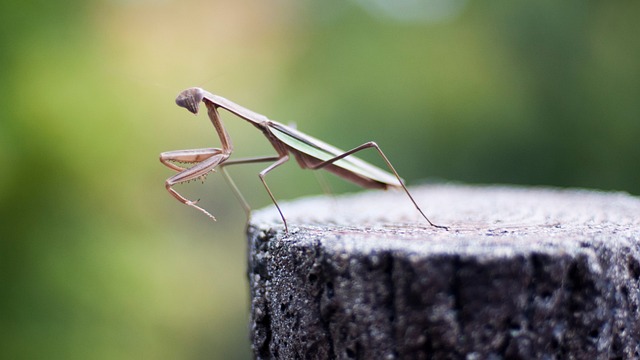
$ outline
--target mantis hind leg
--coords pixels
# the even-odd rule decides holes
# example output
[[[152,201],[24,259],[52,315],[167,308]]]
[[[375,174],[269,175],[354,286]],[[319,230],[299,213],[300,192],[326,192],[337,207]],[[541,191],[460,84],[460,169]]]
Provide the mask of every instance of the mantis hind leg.
[[[443,229],[448,230],[448,227],[435,224],[429,220],[410,193],[397,172],[380,147],[374,142],[368,142],[332,158],[310,167],[309,168],[313,170],[320,169],[357,152],[370,148],[375,148],[399,182],[402,188],[420,214],[431,226]]]

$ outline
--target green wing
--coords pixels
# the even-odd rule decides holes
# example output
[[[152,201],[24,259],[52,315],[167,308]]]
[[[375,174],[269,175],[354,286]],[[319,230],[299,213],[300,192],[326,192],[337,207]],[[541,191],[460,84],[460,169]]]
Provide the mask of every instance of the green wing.
[[[318,159],[324,161],[331,159],[345,152],[326,143],[282,124],[270,120],[269,127],[274,136],[290,147],[307,155]],[[402,186],[396,176],[352,155],[348,156],[333,163],[334,165],[350,171],[363,177],[391,185],[396,186]]]

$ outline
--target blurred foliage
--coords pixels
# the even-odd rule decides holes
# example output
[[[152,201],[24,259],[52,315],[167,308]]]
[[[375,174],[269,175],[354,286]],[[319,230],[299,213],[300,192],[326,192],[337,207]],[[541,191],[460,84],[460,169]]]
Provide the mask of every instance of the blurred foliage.
[[[0,351],[4,358],[94,359],[133,358],[229,359],[250,357],[247,323],[249,303],[245,272],[244,214],[221,178],[212,174],[204,185],[193,183],[179,188],[190,197],[197,198],[220,219],[216,223],[176,202],[164,189],[163,180],[172,174],[156,160],[161,151],[219,145],[211,127],[202,115],[196,118],[174,105],[173,96],[188,86],[201,86],[284,123],[295,122],[301,130],[346,149],[372,139],[378,142],[410,184],[426,178],[479,182],[584,187],[640,193],[640,146],[640,47],[640,2],[536,2],[406,1],[360,0],[236,2],[127,0],[79,1],[10,0],[0,3],[0,163],[1,274]],[[293,162],[269,176],[275,195],[283,199],[321,192],[312,173],[299,171]],[[224,114],[238,157],[273,154],[269,144],[250,125]],[[270,204],[255,176],[261,165],[232,168],[233,175],[255,208]],[[330,179],[337,192],[357,190],[352,185]],[[379,164],[373,153],[362,156]]]

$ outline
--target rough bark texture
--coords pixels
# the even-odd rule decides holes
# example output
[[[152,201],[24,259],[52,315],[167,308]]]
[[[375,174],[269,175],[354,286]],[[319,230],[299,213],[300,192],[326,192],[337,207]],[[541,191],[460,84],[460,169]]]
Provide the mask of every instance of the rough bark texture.
[[[432,228],[424,222],[403,193],[371,192],[336,198],[310,198],[282,205],[291,232],[287,235],[273,207],[256,213],[248,227],[252,341],[256,359],[631,359],[640,358],[640,199],[624,194],[558,189],[440,185],[410,189],[433,222],[452,227],[449,231]]]

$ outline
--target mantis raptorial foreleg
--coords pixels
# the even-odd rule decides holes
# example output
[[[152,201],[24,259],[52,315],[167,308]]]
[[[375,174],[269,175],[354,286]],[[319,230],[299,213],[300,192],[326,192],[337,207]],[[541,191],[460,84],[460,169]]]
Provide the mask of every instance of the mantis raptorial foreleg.
[[[198,200],[192,201],[184,197],[174,190],[173,186],[177,184],[197,179],[205,176],[210,172],[214,171],[214,168],[226,160],[229,156],[229,154],[220,149],[198,149],[194,150],[182,150],[162,153],[160,158],[161,162],[172,169],[180,172],[166,180],[165,185],[168,192],[182,203],[195,208],[204,213],[215,221],[215,217],[202,208],[196,205]],[[195,165],[186,169],[172,163],[172,161],[185,162],[195,162]]]
[[[310,169],[315,170],[320,169],[357,152],[370,148],[375,148],[386,164],[398,180],[404,191],[419,212],[428,223],[432,226],[443,229],[448,230],[446,226],[437,225],[431,222],[423,212],[406,187],[403,181],[391,163],[378,145],[374,142],[368,142],[343,153],[325,161],[309,167]]]
[[[180,150],[164,152],[160,154],[160,160],[162,164],[176,171],[180,172],[189,169],[189,167],[177,165],[173,162],[182,163],[199,163],[215,155],[222,153],[222,149],[216,148],[203,148],[201,149]]]
[[[223,148],[209,148],[185,150],[180,150],[161,153],[160,158],[161,163],[179,173],[166,180],[165,187],[169,193],[182,203],[195,208],[202,212],[214,220],[215,217],[202,208],[196,205],[198,200],[192,201],[184,197],[174,190],[173,186],[177,184],[204,177],[216,167],[226,161],[232,152],[232,147],[231,142],[222,124],[215,105],[206,101],[209,116],[220,138]],[[173,163],[173,162],[192,163],[196,163],[191,167],[187,168]]]

